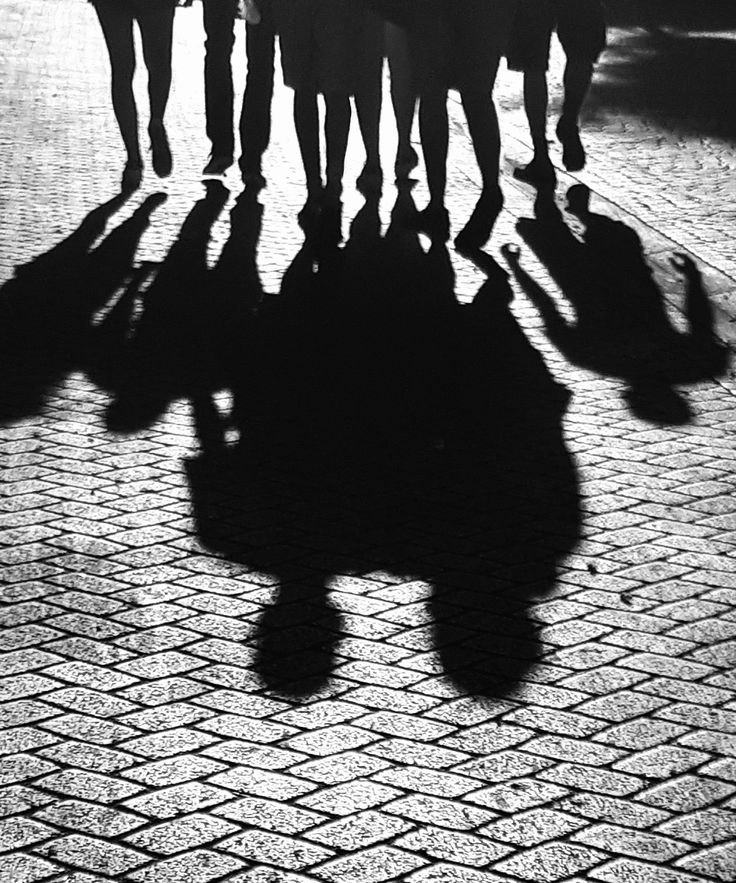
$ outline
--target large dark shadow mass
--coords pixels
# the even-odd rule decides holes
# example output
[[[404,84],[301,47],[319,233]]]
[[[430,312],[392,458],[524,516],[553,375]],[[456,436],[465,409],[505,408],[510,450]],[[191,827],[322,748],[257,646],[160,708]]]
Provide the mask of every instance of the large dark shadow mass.
[[[321,251],[308,240],[285,274],[280,296],[265,298],[256,318],[241,323],[242,337],[237,353],[223,344],[224,359],[231,367],[232,412],[226,416],[201,392],[193,401],[203,453],[187,464],[198,533],[205,544],[235,562],[278,576],[278,595],[254,631],[255,665],[266,687],[285,695],[307,696],[325,685],[339,659],[342,615],[331,602],[327,584],[334,575],[358,575],[380,570],[432,586],[424,613],[407,588],[405,644],[421,652],[437,650],[444,673],[463,691],[495,697],[509,692],[539,656],[537,629],[527,616],[528,600],[551,590],[560,558],[572,549],[578,537],[578,491],[575,471],[563,441],[561,424],[569,393],[555,382],[509,310],[512,294],[505,272],[485,253],[474,255],[487,278],[471,305],[461,307],[454,297],[454,279],[446,248],[434,246],[427,254],[401,221],[414,212],[410,193],[400,193],[389,232],[381,237],[376,204],[367,203],[355,219],[345,248]],[[224,443],[237,428],[238,444]],[[241,289],[246,302],[253,303],[253,293]]]

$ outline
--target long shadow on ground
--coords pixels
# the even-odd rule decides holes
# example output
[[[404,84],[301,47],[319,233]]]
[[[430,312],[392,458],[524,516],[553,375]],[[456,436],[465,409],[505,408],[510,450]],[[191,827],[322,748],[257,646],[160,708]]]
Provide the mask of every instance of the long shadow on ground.
[[[558,560],[572,549],[579,535],[578,490],[575,471],[563,441],[561,423],[569,395],[552,378],[510,312],[511,291],[506,275],[487,254],[474,256],[488,277],[470,306],[457,305],[451,266],[444,246],[425,252],[400,221],[414,209],[409,193],[401,193],[388,235],[380,236],[377,206],[368,203],[356,218],[346,247],[319,254],[308,241],[285,275],[280,296],[265,299],[256,319],[245,323],[237,356],[224,344],[222,357],[234,369],[228,384],[233,401],[231,414],[223,416],[202,389],[193,400],[203,452],[187,464],[198,534],[205,545],[248,568],[277,575],[277,592],[251,630],[252,663],[266,688],[294,697],[308,696],[326,686],[339,661],[346,619],[329,598],[330,580],[381,571],[404,583],[383,597],[356,599],[357,611],[372,612],[363,622],[362,637],[380,639],[390,625],[394,643],[426,656],[427,672],[443,672],[460,691],[489,696],[507,695],[540,655],[537,628],[527,615],[528,600],[553,588]],[[236,428],[239,441],[232,446],[224,442]]]

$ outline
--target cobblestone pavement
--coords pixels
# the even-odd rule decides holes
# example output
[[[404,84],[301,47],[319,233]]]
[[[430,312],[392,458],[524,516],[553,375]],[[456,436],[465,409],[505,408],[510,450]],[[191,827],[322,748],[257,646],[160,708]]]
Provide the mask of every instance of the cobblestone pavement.
[[[727,345],[733,342],[733,206],[724,201],[734,163],[733,133],[719,125],[690,135],[674,112],[646,114],[613,74],[626,45],[658,70],[651,34],[621,16],[594,92],[586,135],[591,168],[579,176],[560,175],[559,204],[572,183],[589,184],[594,214],[585,229],[564,212],[535,211],[530,192],[505,175],[506,204],[488,253],[468,260],[419,240],[401,221],[425,192],[387,191],[378,209],[345,191],[345,248],[314,255],[293,219],[304,197],[285,90],[276,95],[268,187],[258,198],[242,197],[234,172],[205,190],[197,176],[206,156],[201,89],[201,28],[197,8],[177,13],[175,85],[169,121],[177,168],[166,183],[151,179],[128,201],[114,196],[122,159],[108,104],[106,60],[92,9],[80,0],[2,0],[2,175],[0,507],[0,880],[82,883],[110,880],[165,883],[342,881],[687,883],[733,880],[736,867],[736,704],[734,698],[736,551],[736,383]],[[449,206],[455,223],[472,209],[478,186],[461,118],[454,104]],[[507,167],[529,150],[518,107],[518,82],[506,76],[500,87]],[[727,54],[736,44],[722,26],[712,49]],[[692,256],[698,272],[670,263],[674,250]],[[360,149],[352,142],[347,181],[360,169]]]

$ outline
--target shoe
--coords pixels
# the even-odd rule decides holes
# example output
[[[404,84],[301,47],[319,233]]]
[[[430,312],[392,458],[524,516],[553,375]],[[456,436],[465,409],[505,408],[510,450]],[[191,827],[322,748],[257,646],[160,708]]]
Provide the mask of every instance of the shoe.
[[[141,183],[143,170],[141,160],[127,160],[123,170],[121,181],[121,190],[125,193],[129,193],[139,188]]]
[[[256,168],[248,170],[241,167],[241,176],[244,185],[254,191],[263,189],[267,186],[267,182],[260,168]]]
[[[168,177],[171,173],[173,165],[173,160],[165,128],[162,121],[153,119],[150,123],[148,129],[151,142],[152,164],[154,170],[158,177]]]
[[[449,233],[450,227],[448,210],[443,206],[437,207],[430,205],[423,210],[416,213],[411,222],[412,228],[419,232],[424,233],[430,237],[433,242],[446,242],[449,238]]]
[[[562,159],[566,169],[572,172],[583,170],[586,161],[586,157],[584,149],[580,139],[578,126],[574,123],[569,123],[561,118],[556,127],[556,135],[562,146],[563,150]]]
[[[331,199],[324,202],[323,203],[319,217],[319,239],[322,246],[333,247],[338,246],[342,241],[342,201]]]
[[[459,232],[454,241],[455,249],[461,253],[468,253],[482,248],[489,239],[496,221],[504,205],[503,195],[500,190],[481,195],[470,218],[463,229]]]
[[[356,181],[356,188],[363,196],[380,195],[382,191],[383,181],[383,174],[380,166],[366,163]]]
[[[396,181],[401,182],[408,180],[412,171],[419,165],[419,158],[415,149],[411,146],[406,150],[401,150],[397,157],[394,168]]]
[[[224,175],[233,162],[233,158],[232,154],[213,154],[208,161],[202,172],[202,176],[219,176]]]
[[[545,188],[554,187],[556,183],[556,174],[552,163],[548,160],[533,159],[527,166],[520,166],[515,168],[513,172],[513,177],[518,180],[529,184],[538,188]]]
[[[302,209],[298,212],[297,219],[299,225],[306,235],[311,235],[316,231],[320,217],[322,205],[321,196],[315,193],[309,195]]]

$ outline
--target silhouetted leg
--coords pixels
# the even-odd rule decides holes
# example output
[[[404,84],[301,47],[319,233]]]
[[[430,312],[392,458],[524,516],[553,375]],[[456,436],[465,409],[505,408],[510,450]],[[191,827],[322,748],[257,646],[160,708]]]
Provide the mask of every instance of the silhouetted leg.
[[[379,150],[379,136],[382,99],[381,67],[379,63],[365,78],[355,96],[357,116],[366,155],[365,165],[357,181],[357,188],[364,193],[373,193],[381,191],[382,177]]]
[[[556,182],[556,174],[549,155],[547,135],[548,89],[545,69],[529,69],[524,72],[524,105],[532,141],[534,154],[531,162],[526,167],[517,167],[514,171],[514,177],[538,187],[553,186]]]
[[[203,18],[206,37],[205,44],[205,89],[206,131],[211,144],[211,157],[220,162],[208,164],[207,168],[212,174],[223,173],[232,162],[234,146],[233,107],[233,91],[231,57],[234,41],[234,0],[203,0]]]
[[[419,103],[419,120],[420,134],[426,170],[430,201],[424,211],[420,213],[419,227],[430,235],[446,239],[449,234],[449,219],[444,205],[446,186],[446,169],[449,137],[448,132],[447,89],[429,86],[421,95]]]
[[[410,141],[413,122],[417,101],[417,95],[413,84],[411,65],[406,33],[403,29],[388,23],[385,30],[386,50],[389,64],[391,97],[397,128],[398,140],[395,173],[397,179],[406,179],[418,163],[418,157]]]
[[[169,97],[172,77],[172,42],[174,7],[162,6],[152,6],[139,16],[143,55],[148,73],[148,90],[150,110],[150,120],[148,129],[151,141],[152,163],[156,174],[162,177],[169,175],[172,169],[172,159],[164,124],[164,116]]]
[[[133,189],[140,184],[142,163],[138,135],[138,119],[132,83],[135,70],[135,52],[133,36],[133,17],[124,8],[113,3],[95,4],[110,60],[111,70],[111,93],[113,109],[127,155],[127,161],[123,176],[122,189]]]
[[[326,195],[329,200],[339,199],[342,192],[342,183],[351,115],[350,97],[346,94],[336,93],[330,93],[325,96],[326,113],[325,120],[326,161]]]
[[[245,182],[264,184],[261,170],[262,157],[269,145],[271,129],[271,107],[274,83],[275,34],[270,2],[261,7],[261,22],[256,25],[246,24],[247,78],[239,126],[241,147],[240,169]]]
[[[498,183],[500,156],[500,136],[497,113],[491,93],[473,89],[461,91],[461,97],[476,158],[482,178],[482,192],[471,217],[456,239],[456,247],[461,250],[480,248],[488,239],[496,219],[503,206],[503,196]]]
[[[322,181],[320,163],[319,130],[319,118],[316,92],[297,88],[294,93],[294,121],[298,144],[305,174],[307,193],[307,200],[299,215],[299,223],[305,228],[315,221],[318,214],[322,190]]]
[[[593,64],[588,59],[568,57],[563,78],[564,94],[562,112],[556,128],[556,133],[563,147],[563,163],[569,171],[578,171],[584,167],[586,157],[579,135],[579,117],[592,80]]]

